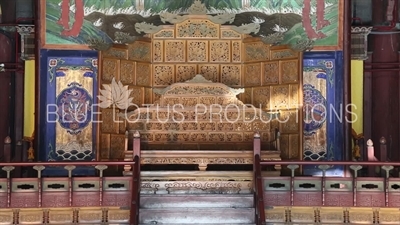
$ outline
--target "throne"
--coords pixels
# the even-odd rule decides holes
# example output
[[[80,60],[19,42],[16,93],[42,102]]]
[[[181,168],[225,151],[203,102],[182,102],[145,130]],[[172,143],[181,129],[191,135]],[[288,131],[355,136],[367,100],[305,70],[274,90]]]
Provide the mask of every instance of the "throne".
[[[235,89],[221,83],[215,83],[206,79],[201,75],[196,75],[193,79],[180,83],[175,83],[165,88],[153,90],[161,97],[148,107],[140,107],[127,114],[120,114],[123,120],[128,121],[129,133],[139,132],[141,136],[141,164],[198,164],[200,170],[206,170],[208,164],[253,164],[253,141],[255,130],[261,134],[262,146],[261,158],[271,160],[280,160],[279,141],[279,131],[273,124],[277,122],[276,117],[278,113],[272,112],[266,112],[249,104],[245,104],[235,96],[244,92],[242,88]],[[126,149],[126,160],[132,157],[132,150]],[[127,141],[132,142],[127,135]]]

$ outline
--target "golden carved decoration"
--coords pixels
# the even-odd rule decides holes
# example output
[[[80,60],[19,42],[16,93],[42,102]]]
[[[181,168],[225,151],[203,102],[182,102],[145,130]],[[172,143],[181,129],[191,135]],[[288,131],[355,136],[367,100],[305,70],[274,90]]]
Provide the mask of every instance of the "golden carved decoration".
[[[219,36],[219,25],[215,24],[208,20],[200,19],[189,19],[177,25],[176,26],[176,32],[177,38],[218,38]]]
[[[153,71],[154,77],[153,86],[167,86],[173,84],[175,80],[174,76],[175,74],[175,69],[174,65],[160,64],[154,64],[153,67]]]
[[[244,53],[245,58],[243,59],[247,62],[266,61],[270,60],[269,59],[269,46],[261,42],[249,42],[251,43],[246,43],[244,44],[245,48]]]
[[[221,65],[221,73],[220,82],[226,85],[233,87],[241,86],[241,65],[238,65],[230,64],[228,65]]]
[[[185,62],[186,58],[185,50],[185,41],[177,41],[167,40],[163,43],[165,43],[165,56],[164,58],[165,62]]]
[[[208,43],[207,41],[199,40],[193,41],[195,40],[188,40],[187,43],[187,51],[188,57],[187,61],[190,62],[208,62]]]
[[[224,39],[241,39],[242,37],[243,36],[239,33],[235,31],[231,30],[229,30],[221,29],[221,38]]]
[[[242,48],[241,50],[242,45],[240,41],[232,41],[232,62],[241,62],[242,60]]]
[[[298,59],[294,60],[280,61],[280,68],[281,70],[279,74],[281,75],[281,83],[295,83],[298,81],[299,77],[299,70]]]
[[[279,62],[277,61],[273,61],[275,62],[265,62],[264,65],[264,72],[262,81],[264,86],[265,85],[278,84],[279,82]]]
[[[210,62],[214,62],[212,63],[219,62],[230,62],[230,41],[210,41]]]
[[[121,60],[120,63],[121,72],[120,73],[120,80],[123,84],[134,85],[135,85],[135,62],[130,61],[126,60]]]
[[[110,50],[104,51],[102,53],[102,57],[115,58],[122,59],[126,59],[128,58],[128,54],[126,49],[124,49],[112,47],[112,48],[108,49]]]
[[[170,38],[168,39],[174,38],[174,29],[166,29],[162,30],[154,34],[153,35],[154,39],[165,39]]]
[[[103,59],[102,66],[102,81],[107,83],[111,83],[112,79],[114,78],[117,80],[119,80],[119,76],[120,60],[116,59],[112,59],[106,58],[108,59]]]
[[[176,65],[176,82],[184,82],[193,78],[197,73],[197,66],[194,64],[180,64]]]
[[[118,109],[102,109],[101,112],[101,118],[103,122],[101,124],[101,128],[102,132],[107,133],[111,133],[115,134],[118,133],[119,129],[119,123],[116,122],[119,120],[118,116],[117,116],[119,112]]]
[[[132,44],[128,45],[128,59],[130,60],[141,61],[150,62],[151,60],[151,42],[145,41],[136,41]]]
[[[164,53],[163,50],[164,45],[162,44],[165,42],[161,41],[155,40],[152,42],[153,48],[153,62],[163,62]]]
[[[217,82],[219,82],[219,65],[217,64],[199,64],[198,67],[198,73],[203,75],[205,79],[209,80],[216,83]]]
[[[260,63],[256,63],[252,64],[245,64],[244,67],[244,72],[246,75],[244,79],[244,86],[246,87],[250,87],[261,86],[261,80],[262,68],[262,64]]]
[[[151,64],[147,63],[137,63],[136,66],[136,85],[141,86],[151,86],[151,75],[152,77],[151,68]]]

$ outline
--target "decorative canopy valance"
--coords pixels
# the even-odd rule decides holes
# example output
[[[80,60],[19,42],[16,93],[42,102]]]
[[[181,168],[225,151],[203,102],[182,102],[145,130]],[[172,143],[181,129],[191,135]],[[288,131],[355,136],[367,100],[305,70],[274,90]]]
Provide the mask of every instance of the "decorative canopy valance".
[[[94,12],[84,18],[103,30],[112,39],[114,43],[126,44],[131,43],[141,37],[160,31],[164,25],[171,25],[185,21],[196,15],[197,19],[201,14],[207,19],[214,23],[224,25],[231,25],[233,30],[241,34],[246,34],[255,37],[260,37],[263,42],[267,44],[277,45],[284,40],[285,33],[302,20],[301,16],[293,13],[281,13],[267,14],[261,11],[248,10],[244,9],[240,10],[233,10],[229,9],[225,10],[207,9],[203,3],[199,0],[195,0],[192,6],[185,10],[177,12],[161,12],[157,14],[151,14],[143,12],[138,12],[135,14],[121,14],[107,15],[101,12]],[[96,50],[106,50],[111,47],[112,43],[101,38],[87,40],[90,47]],[[295,43],[290,46],[293,50],[300,51],[311,50],[315,41],[307,39],[300,39]],[[200,26],[194,24],[191,26]]]

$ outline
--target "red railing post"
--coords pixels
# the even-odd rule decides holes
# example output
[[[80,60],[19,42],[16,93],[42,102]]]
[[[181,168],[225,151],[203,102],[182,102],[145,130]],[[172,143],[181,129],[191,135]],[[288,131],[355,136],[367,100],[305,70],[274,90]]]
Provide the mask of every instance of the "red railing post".
[[[3,154],[4,162],[11,162],[11,138],[8,136],[7,136],[4,141],[4,147]]]
[[[132,192],[131,200],[130,217],[130,224],[139,224],[139,218],[140,196],[140,132],[136,131],[133,136],[133,159],[135,164],[134,165],[132,173],[132,187],[133,185]]]
[[[376,157],[375,156],[373,143],[371,139],[370,138],[367,142],[367,158],[369,162],[372,161],[377,161]],[[372,177],[375,176],[375,168],[373,167],[368,167],[368,175]]]

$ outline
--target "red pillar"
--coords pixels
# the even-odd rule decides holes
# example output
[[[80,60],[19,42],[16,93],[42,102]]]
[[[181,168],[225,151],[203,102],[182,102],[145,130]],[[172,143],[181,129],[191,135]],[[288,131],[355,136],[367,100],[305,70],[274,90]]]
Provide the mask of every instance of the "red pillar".
[[[399,50],[398,38],[399,34],[394,34],[393,31],[375,31],[369,36],[371,37],[372,63],[372,77],[371,96],[372,100],[371,125],[372,139],[374,143],[379,143],[379,141],[382,136],[387,139],[388,149],[388,156],[392,160],[399,160],[399,155],[398,151],[399,147],[399,76],[399,71],[392,70],[386,71],[381,69],[389,69],[398,68],[399,58],[398,50]],[[373,0],[373,24],[377,25],[381,25],[385,19],[386,10],[382,8],[383,5],[381,0]],[[379,154],[377,151],[374,155],[379,159]],[[390,65],[387,63],[393,63]]]

